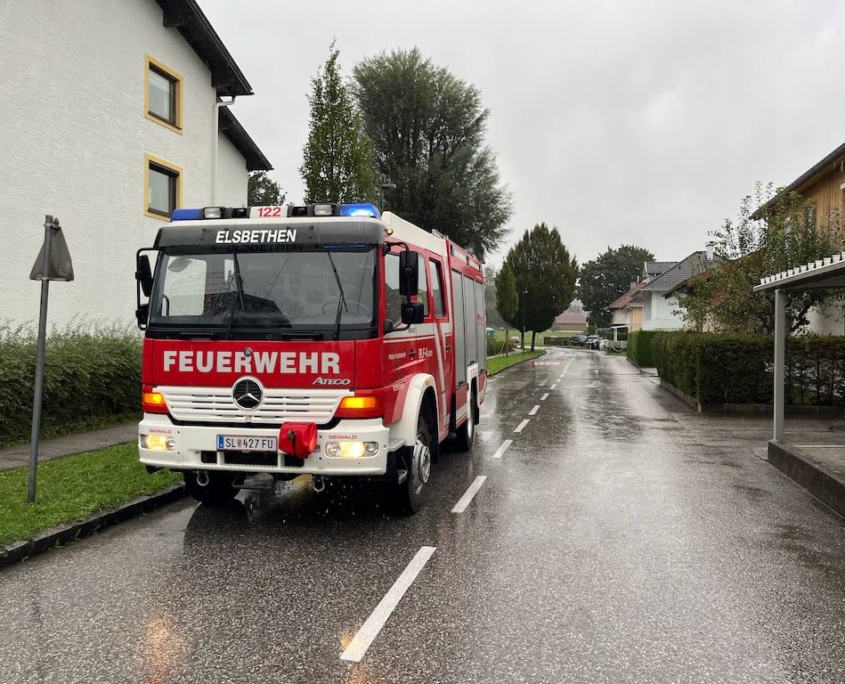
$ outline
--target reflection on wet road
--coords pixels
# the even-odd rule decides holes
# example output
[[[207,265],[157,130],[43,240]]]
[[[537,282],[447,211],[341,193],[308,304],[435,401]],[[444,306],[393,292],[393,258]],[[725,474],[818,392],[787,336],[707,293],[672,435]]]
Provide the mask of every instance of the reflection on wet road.
[[[585,351],[553,350],[534,364],[513,369],[492,380],[473,454],[445,453],[434,467],[431,499],[417,517],[397,517],[383,491],[347,485],[316,495],[305,478],[279,485],[275,492],[246,491],[230,509],[216,510],[185,501],[0,573],[0,682],[533,682],[845,682],[845,525],[749,450],[706,444],[673,417],[687,411],[623,360]]]

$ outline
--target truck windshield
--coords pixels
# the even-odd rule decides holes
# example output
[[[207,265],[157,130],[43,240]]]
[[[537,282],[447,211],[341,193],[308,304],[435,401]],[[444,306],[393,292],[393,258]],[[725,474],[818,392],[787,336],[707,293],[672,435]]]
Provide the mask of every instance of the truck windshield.
[[[149,326],[183,327],[189,332],[194,328],[213,329],[234,337],[239,331],[270,328],[290,332],[319,331],[328,336],[352,329],[368,329],[375,325],[375,252],[373,248],[352,250],[326,249],[312,251],[276,252],[186,253],[183,248],[176,252],[163,252],[160,256],[150,306]]]

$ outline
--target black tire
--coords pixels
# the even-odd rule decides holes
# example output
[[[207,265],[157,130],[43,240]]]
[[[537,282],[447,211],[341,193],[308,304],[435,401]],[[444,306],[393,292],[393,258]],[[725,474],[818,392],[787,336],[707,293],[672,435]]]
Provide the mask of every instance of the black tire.
[[[431,432],[426,417],[420,414],[418,421],[416,440],[414,445],[410,447],[405,447],[405,463],[408,471],[405,481],[400,484],[397,495],[399,509],[404,512],[413,514],[419,511],[423,506],[428,489],[427,484],[430,478],[432,457],[431,440]]]
[[[238,473],[226,472],[207,472],[209,482],[204,486],[199,484],[197,471],[185,471],[183,473],[186,490],[193,498],[202,503],[212,506],[227,506],[237,495],[239,490],[233,486],[238,478]]]
[[[471,450],[474,442],[475,430],[478,418],[478,410],[474,392],[470,388],[468,400],[469,407],[467,420],[458,428],[455,446],[458,451],[467,452]]]

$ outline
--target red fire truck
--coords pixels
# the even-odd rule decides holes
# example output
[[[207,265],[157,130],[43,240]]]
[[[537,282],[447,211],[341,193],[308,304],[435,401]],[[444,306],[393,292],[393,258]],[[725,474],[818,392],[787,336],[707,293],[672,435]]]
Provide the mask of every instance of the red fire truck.
[[[278,481],[309,473],[317,492],[332,478],[360,477],[392,483],[404,508],[414,513],[423,503],[433,460],[450,437],[460,451],[471,449],[487,382],[483,278],[481,262],[441,234],[427,232],[388,212],[383,215],[371,204],[178,209],[158,233],[153,248],[139,250],[137,257],[138,324],[143,330],[142,396],[143,418],[139,426],[139,459],[149,468],[182,471],[188,492],[202,502],[221,505],[235,496],[239,488],[270,474]]]

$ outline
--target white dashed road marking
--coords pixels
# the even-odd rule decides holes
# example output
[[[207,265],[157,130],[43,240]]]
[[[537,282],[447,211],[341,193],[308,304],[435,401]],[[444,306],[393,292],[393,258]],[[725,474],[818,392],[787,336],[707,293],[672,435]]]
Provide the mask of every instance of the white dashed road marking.
[[[341,656],[342,661],[360,662],[368,649],[407,590],[435,551],[437,547],[423,546],[418,552],[349,644]]]
[[[514,431],[514,432],[519,433],[521,433],[530,421],[529,419],[524,419]]]
[[[492,458],[497,459],[501,458],[512,444],[513,440],[504,440],[503,444],[499,448],[494,454]]]
[[[544,393],[541,398],[541,401],[545,401],[548,398],[549,394],[550,393]]]
[[[475,495],[484,483],[486,479],[486,476],[478,476],[470,486],[467,491],[450,512],[458,514],[464,512],[464,511],[472,500]]]
[[[531,410],[529,413],[530,416],[532,416],[536,415],[540,407],[540,405],[535,405]]]

